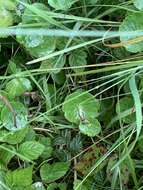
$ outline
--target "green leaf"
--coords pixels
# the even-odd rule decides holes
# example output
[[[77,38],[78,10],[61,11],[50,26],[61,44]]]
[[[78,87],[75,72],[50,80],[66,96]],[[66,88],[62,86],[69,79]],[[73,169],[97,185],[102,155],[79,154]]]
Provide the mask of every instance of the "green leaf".
[[[49,5],[57,10],[68,10],[72,5],[73,4],[75,3],[75,0],[48,0]]]
[[[4,164],[4,166],[8,166],[7,165],[13,157],[14,155],[14,153],[12,153],[0,148],[0,163]],[[15,151],[15,148],[13,146],[5,144],[2,144],[2,146],[6,147],[6,148],[11,150],[14,151]]]
[[[85,121],[80,123],[79,128],[81,132],[82,133],[89,136],[89,137],[93,137],[97,135],[101,132],[101,126],[98,120],[96,119],[89,119],[91,120],[87,120]]]
[[[16,6],[16,0],[5,0],[7,1],[3,0],[0,0],[0,7],[3,7],[8,10],[14,10]]]
[[[14,79],[13,79],[6,84],[6,91],[8,92],[9,96],[14,97],[19,96],[23,94],[28,91],[28,92],[32,90],[32,88],[30,80],[26,78],[16,78]]]
[[[143,0],[133,0],[133,2],[136,8],[140,10],[143,10]]]
[[[42,180],[46,182],[46,183],[50,183],[53,182],[58,179],[64,176],[68,170],[69,168],[69,163],[67,162],[56,162],[58,163],[54,163],[50,165],[51,164],[44,164],[40,169],[40,173]]]
[[[59,73],[65,64],[66,60],[66,57],[64,56],[60,57],[56,57],[43,61],[40,67],[40,69],[47,69],[47,73],[55,73],[55,74]]]
[[[62,109],[65,115],[65,118],[71,122],[79,124],[81,120],[87,120],[91,118],[95,118],[97,115],[98,111],[100,107],[100,104],[98,100],[92,95],[86,91],[78,90],[73,93],[67,96],[64,101]]]
[[[39,12],[45,11],[49,11],[49,8],[42,3],[34,3],[30,5],[29,4],[28,8],[26,8],[22,16],[22,22],[23,24],[27,24],[30,23],[28,24],[35,23],[41,23],[39,22],[44,23],[45,21],[44,19],[41,15],[37,14],[36,13],[35,8],[38,9]],[[46,26],[50,26],[51,24],[47,22],[46,21]]]
[[[2,7],[0,7],[0,27],[7,27],[12,25],[13,23],[13,16],[9,11]]]
[[[46,55],[54,51],[56,46],[56,42],[54,37],[50,37],[39,35],[28,35],[26,36],[17,36],[17,41],[25,47],[28,52],[29,50],[29,53],[33,56],[37,57],[41,57]]]
[[[32,184],[32,175],[33,167],[31,166],[23,169],[19,169],[12,171],[8,171],[5,178],[6,182],[6,184],[10,186],[10,187],[15,185],[16,186],[24,187],[28,186]]]
[[[1,120],[5,128],[12,131],[16,131],[25,127],[26,127],[27,123],[27,114],[28,116],[27,110],[22,103],[18,102],[11,102],[11,106],[13,110],[10,110],[8,106],[4,106],[1,112]],[[15,125],[16,123],[16,127]]]
[[[41,155],[42,158],[46,159],[50,157],[52,153],[53,149],[51,145],[51,139],[48,137],[41,137],[39,140],[40,143],[44,145],[44,150]]]
[[[73,71],[78,73],[79,72],[85,71],[84,70],[85,67],[83,66],[86,66],[87,62],[86,57],[87,59],[87,53],[83,50],[78,50],[73,52],[72,52],[69,57],[69,65],[72,67],[78,67],[76,68],[72,68]]]
[[[143,14],[141,13],[131,13],[124,19],[123,23],[120,26],[120,27],[119,31],[122,32],[126,32],[128,34],[128,31],[142,31],[143,29]],[[143,45],[142,40],[141,42],[137,42],[132,44],[126,44],[124,45],[127,50],[131,52],[135,53],[143,51]],[[122,43],[123,41],[123,43],[127,41],[127,40],[131,40],[137,38],[135,37],[139,37],[137,35],[133,37],[129,35],[127,35],[125,36],[121,36],[120,39]]]
[[[126,96],[126,97],[120,99],[118,103],[117,101],[116,108],[116,113],[120,116],[121,113],[129,109],[133,108],[134,104],[133,99],[130,97]],[[134,114],[132,110],[130,114],[130,115],[127,116],[123,118],[122,119],[123,122],[128,124],[131,123],[135,121],[135,112]]]
[[[30,160],[35,160],[41,155],[44,150],[45,146],[44,148],[44,145],[40,144],[39,142],[33,141],[26,141],[28,142],[24,142],[23,145],[22,143],[18,149],[18,153],[27,158]]]
[[[28,132],[28,130],[29,132],[28,127],[26,127],[22,129],[14,132],[10,132],[6,130],[1,130],[0,133],[0,142],[5,142],[9,144],[17,144],[21,142],[24,138]]]

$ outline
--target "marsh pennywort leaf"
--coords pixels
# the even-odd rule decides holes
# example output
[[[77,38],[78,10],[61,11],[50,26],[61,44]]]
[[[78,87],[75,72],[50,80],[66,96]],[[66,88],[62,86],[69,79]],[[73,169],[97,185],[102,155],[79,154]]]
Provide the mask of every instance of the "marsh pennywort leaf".
[[[6,92],[10,95],[8,96],[14,97],[22,95],[23,93],[28,91],[28,92],[32,90],[32,86],[30,80],[26,78],[16,78],[14,79],[13,79],[6,84],[6,90],[5,88]]]
[[[57,10],[68,10],[72,5],[73,4],[77,1],[75,0],[48,0],[49,5]]]
[[[101,132],[101,126],[98,120],[96,119],[91,119],[93,118],[86,120],[80,123],[79,128],[81,132],[82,133],[90,137],[93,137],[97,135]]]
[[[11,187],[15,186],[13,185],[21,187],[25,187],[32,184],[32,175],[33,167],[31,166],[23,169],[17,169],[13,171],[8,171],[5,177],[6,183],[8,185]]]
[[[61,57],[54,57],[50,59],[46,60],[41,63],[40,69],[47,69],[47,73],[52,73],[56,74],[59,73],[64,66],[66,61],[66,57],[64,55]]]
[[[87,53],[83,50],[79,50],[72,52],[69,57],[69,65],[72,67],[76,67],[71,69],[73,70],[73,71],[78,73],[79,72],[85,71],[84,70],[84,66],[86,66],[87,62],[86,57],[87,59]]]
[[[34,23],[44,23],[45,21],[42,17],[41,15],[37,14],[36,15],[36,11],[31,11],[34,10],[35,10],[35,8],[42,12],[43,11],[49,11],[49,8],[42,3],[34,3],[30,5],[29,6],[29,7],[25,9],[25,10],[22,16],[22,22],[23,24]],[[46,22],[46,26],[50,26],[50,23]]]
[[[122,98],[118,101],[120,102],[117,102],[116,107],[116,112],[119,116],[124,112],[130,109],[131,109],[128,115],[124,117],[123,116],[121,120],[123,121],[123,122],[128,124],[134,122],[136,117],[135,118],[134,107],[134,102],[132,98],[127,96]]]
[[[143,10],[143,0],[133,0],[133,2],[136,8],[140,10]]]
[[[18,153],[27,158],[30,160],[36,160],[43,152],[45,148],[44,145],[40,144],[39,142],[33,141],[27,141],[23,143],[19,146],[18,151]]]
[[[54,37],[50,37],[39,35],[33,35],[21,36],[17,35],[17,41],[24,46],[27,51],[29,51],[29,52],[32,56],[39,57],[44,56],[54,51],[54,50],[56,46],[56,41]]]
[[[1,114],[1,120],[3,124],[3,126],[7,129],[11,131],[16,131],[21,129],[25,127],[26,127],[27,123],[27,117],[28,113],[27,110],[22,103],[18,102],[11,102],[11,104],[13,111],[8,108],[9,107],[5,105],[2,109]],[[15,113],[15,118],[14,116]],[[15,125],[16,123],[16,127]]]
[[[68,163],[70,162],[55,162],[57,163],[50,164],[46,164],[42,165],[42,167],[40,169],[40,175],[43,181],[47,183],[49,183],[53,182],[58,179],[64,176],[69,169],[70,164]]]
[[[128,34],[129,30],[130,32],[137,31],[142,31],[143,29],[143,13],[131,13],[127,15],[120,26],[119,31],[122,32],[126,32]],[[135,53],[143,51],[143,43],[142,41],[133,43],[134,44],[127,44],[128,43],[126,41],[135,39],[136,37],[140,37],[136,35],[136,36],[125,35],[120,37],[121,42],[126,42],[126,44],[124,46],[128,51]]]
[[[83,120],[87,120],[91,118],[95,118],[96,117],[100,107],[100,103],[99,102],[94,96],[86,91],[78,90],[74,92],[66,97],[64,102],[63,105],[62,109],[65,115],[65,118],[69,121],[78,124]]]

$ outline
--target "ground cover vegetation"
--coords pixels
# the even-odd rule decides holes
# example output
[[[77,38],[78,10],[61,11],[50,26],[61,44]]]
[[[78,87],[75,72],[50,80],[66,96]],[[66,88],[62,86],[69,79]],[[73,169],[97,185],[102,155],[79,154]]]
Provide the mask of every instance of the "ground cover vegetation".
[[[120,0],[0,0],[0,190],[108,190],[136,190],[143,189],[143,142],[142,119],[143,93],[143,73],[143,0],[134,0],[130,1]]]

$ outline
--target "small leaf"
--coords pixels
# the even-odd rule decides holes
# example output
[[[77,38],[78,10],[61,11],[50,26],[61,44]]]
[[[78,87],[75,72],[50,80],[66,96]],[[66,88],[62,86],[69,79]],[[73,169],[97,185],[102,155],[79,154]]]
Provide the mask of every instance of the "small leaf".
[[[27,36],[17,36],[17,41],[25,47],[28,52],[29,50],[29,53],[33,56],[37,57],[41,57],[46,55],[54,51],[56,46],[56,42],[54,37],[50,37],[37,35],[29,35]]]
[[[135,113],[133,112],[133,108],[134,104],[133,99],[131,97],[127,97],[127,96],[125,97],[120,99],[118,103],[117,101],[116,108],[116,113],[120,116],[122,112],[126,112],[125,111],[132,108],[132,110],[130,111],[129,115],[122,118],[122,120],[123,122],[128,124],[134,122],[135,120]]]
[[[68,170],[69,168],[69,163],[67,162],[56,162],[58,163],[54,163],[50,165],[51,164],[44,164],[40,169],[40,173],[42,180],[46,182],[46,183],[50,183],[53,182],[58,179],[64,176]]]
[[[87,120],[91,118],[95,118],[97,114],[100,107],[100,104],[98,100],[96,100],[94,96],[89,93],[85,91],[79,90],[78,90],[73,93],[67,96],[64,101],[62,109],[65,115],[65,118],[71,122],[79,124],[81,120]]]
[[[13,157],[14,155],[15,154],[1,148],[0,149],[0,161],[3,165],[4,163],[4,166],[8,166],[7,165]],[[5,144],[2,144],[2,146],[13,151],[15,151],[15,148],[13,146]]]
[[[5,178],[6,182],[6,184],[10,186],[10,187],[16,185],[14,186],[18,186],[22,187],[21,186],[23,187],[28,186],[32,184],[32,175],[33,167],[31,166],[23,169],[19,169],[12,171],[8,171]]]
[[[56,57],[43,61],[40,67],[40,69],[47,69],[47,73],[55,73],[55,74],[59,73],[65,64],[66,60],[66,57],[64,56],[60,57]]]
[[[31,83],[29,79],[25,78],[15,78],[17,79],[13,79],[6,84],[6,90],[9,94],[9,96],[14,97],[22,95],[24,92],[31,91],[32,89]]]
[[[5,142],[9,144],[17,144],[21,142],[24,138],[28,132],[28,127],[24,127],[26,128],[23,128],[20,130],[14,132],[10,132],[6,130],[1,130],[0,133],[0,142]]]
[[[140,10],[143,10],[143,0],[133,0],[133,2],[136,8]]]
[[[2,7],[0,7],[0,27],[7,27],[12,25],[13,23],[13,16],[9,11]]]
[[[79,128],[81,132],[82,133],[89,136],[89,137],[93,137],[97,135],[101,132],[101,126],[98,120],[96,119],[91,119],[80,123]]]
[[[73,52],[72,52],[70,56],[69,57],[69,63],[71,67],[78,67],[76,68],[72,68],[73,71],[78,73],[79,72],[85,71],[84,70],[85,67],[83,66],[86,66],[87,62],[86,57],[87,59],[87,55],[85,51],[83,50],[78,50]]]
[[[41,155],[44,150],[45,147],[41,144],[39,142],[33,141],[26,141],[28,142],[24,142],[23,145],[22,143],[18,149],[18,153],[27,158],[30,160],[35,160]]]
[[[131,13],[124,19],[123,23],[120,26],[120,27],[119,31],[122,32],[126,32],[128,35],[128,31],[134,31],[134,32],[138,31],[142,31],[143,29],[143,14],[141,13]],[[126,35],[125,37],[125,35],[120,37],[121,42],[125,42],[127,43],[123,46],[129,51],[135,53],[143,51],[143,45],[142,41],[133,43],[134,44],[129,44],[125,41],[136,39],[135,38],[140,36],[135,35],[134,36]]]
[[[75,0],[48,0],[49,5],[57,10],[68,10],[72,5],[73,4],[75,3]]]
[[[51,145],[51,139],[47,137],[41,137],[39,140],[40,143],[44,145],[44,150],[41,155],[42,158],[46,159],[50,157],[52,153],[53,149]]]
[[[8,106],[4,106],[1,112],[1,120],[5,128],[12,131],[16,131],[25,127],[26,127],[27,123],[27,114],[28,116],[27,110],[22,103],[18,102],[11,102],[11,105],[13,110],[10,110]],[[14,116],[15,113],[15,118]],[[16,123],[16,127],[15,125]]]

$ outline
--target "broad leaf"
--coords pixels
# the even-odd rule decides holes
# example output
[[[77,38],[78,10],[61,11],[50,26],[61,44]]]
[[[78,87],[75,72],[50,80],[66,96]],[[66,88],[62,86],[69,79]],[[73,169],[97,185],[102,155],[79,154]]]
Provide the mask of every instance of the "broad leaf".
[[[60,72],[63,67],[64,66],[66,61],[66,57],[64,56],[60,57],[56,57],[43,61],[40,67],[40,69],[47,69],[47,72],[50,73],[55,73],[55,74]]]
[[[73,93],[69,95],[66,97],[62,108],[65,115],[65,118],[71,122],[76,123],[78,124],[80,121],[87,120],[91,118],[95,118],[97,115],[98,111],[100,107],[100,104],[98,100],[92,95],[86,91],[78,90]]]
[[[0,148],[0,163],[4,165],[6,168],[7,164],[8,164],[15,154],[8,151],[4,149]],[[1,145],[7,149],[14,151],[15,151],[15,148],[13,146],[5,144],[3,144]]]
[[[133,36],[128,35],[129,30],[130,32],[141,31],[143,30],[143,14],[141,13],[132,13],[130,14],[125,18],[123,22],[120,26],[120,32],[125,32],[128,34],[120,37],[121,41],[121,42],[125,43],[124,45],[127,50],[131,52],[135,53],[143,51],[143,43],[142,41],[138,42],[136,42],[135,38],[140,37],[137,34]],[[133,44],[129,44],[127,41],[129,40],[133,40],[133,39],[135,40]]]
[[[10,102],[12,110],[9,110],[11,109],[7,106],[4,106],[1,112],[1,120],[5,128],[7,128],[7,129],[12,131],[16,131],[25,127],[26,127],[27,123],[27,114],[28,116],[27,110],[22,103],[18,102]]]
[[[87,59],[86,61],[87,56],[86,52],[83,50],[78,50],[73,52],[72,52],[69,57],[69,63],[71,67],[73,67],[72,69],[73,71],[78,73],[79,72],[85,71],[84,70],[84,69],[87,63]]]
[[[81,132],[82,133],[91,137],[93,137],[97,135],[101,132],[101,126],[98,120],[96,119],[88,119],[90,120],[85,120],[85,121],[80,123],[79,128]]]
[[[143,0],[133,0],[133,2],[136,8],[140,10],[143,10]]]
[[[129,124],[127,123],[131,123],[135,121],[134,105],[134,101],[133,100],[131,97],[127,97],[127,96],[125,97],[120,99],[116,106],[116,112],[123,122]],[[122,117],[121,116],[122,113],[128,110],[131,109],[129,112],[129,114]]]
[[[15,185],[16,186],[24,187],[28,186],[32,184],[32,175],[33,167],[29,166],[31,167],[28,167],[23,169],[19,169],[12,171],[8,171],[5,178],[7,185],[11,186],[10,187]]]
[[[31,91],[32,89],[31,83],[29,79],[25,78],[17,78],[13,79],[6,84],[6,90],[9,94],[9,96],[14,97],[22,95],[24,92]]]
[[[41,155],[42,158],[46,159],[50,157],[52,153],[53,149],[51,145],[51,139],[47,137],[41,137],[39,140],[40,143],[44,145],[44,150]]]
[[[50,165],[51,164],[44,164],[40,169],[40,173],[42,180],[46,182],[46,183],[50,183],[53,182],[58,179],[64,176],[68,170],[69,168],[69,163],[67,162],[56,162],[58,163],[54,163]]]
[[[14,132],[12,132],[5,130],[1,130],[0,133],[0,142],[5,142],[9,144],[17,144],[21,142],[29,131],[28,128],[29,127],[26,127],[22,129]]]
[[[40,35],[31,35],[27,36],[17,36],[17,39],[19,43],[21,43],[32,56],[39,57],[44,56],[54,51],[56,43],[55,38],[51,37],[44,36]]]
[[[0,7],[0,27],[7,27],[12,25],[13,23],[13,16],[9,11],[2,7]]]
[[[35,160],[41,155],[44,150],[45,146],[44,148],[44,145],[40,144],[39,142],[33,141],[26,141],[28,142],[24,142],[23,145],[22,143],[18,149],[18,153],[27,158],[30,160]]]

